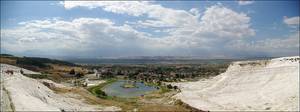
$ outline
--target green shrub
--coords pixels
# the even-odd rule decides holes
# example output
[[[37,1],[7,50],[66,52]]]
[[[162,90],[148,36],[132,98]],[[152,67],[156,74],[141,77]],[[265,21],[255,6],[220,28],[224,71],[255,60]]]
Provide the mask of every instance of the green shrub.
[[[70,69],[72,70],[68,73],[70,74],[75,75],[75,70],[74,69]]]
[[[48,78],[48,75],[46,74],[24,74],[24,76],[25,76],[36,79],[44,79]]]
[[[108,97],[107,96],[107,94],[103,91],[102,90],[97,88],[97,89],[94,90],[95,93],[97,97],[104,98]]]

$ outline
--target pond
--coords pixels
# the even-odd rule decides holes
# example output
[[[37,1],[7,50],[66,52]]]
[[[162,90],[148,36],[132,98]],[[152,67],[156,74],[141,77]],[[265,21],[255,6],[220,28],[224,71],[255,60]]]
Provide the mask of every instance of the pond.
[[[102,90],[109,96],[113,96],[127,98],[131,98],[140,96],[153,91],[154,91],[158,89],[154,86],[148,86],[143,83],[139,82],[136,82],[135,85],[137,87],[131,88],[127,88],[121,87],[127,82],[124,80],[119,80],[111,84],[104,86]]]

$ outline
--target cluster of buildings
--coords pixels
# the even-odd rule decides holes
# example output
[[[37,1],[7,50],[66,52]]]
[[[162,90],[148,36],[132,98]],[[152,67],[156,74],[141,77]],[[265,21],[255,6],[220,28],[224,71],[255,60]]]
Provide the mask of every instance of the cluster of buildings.
[[[99,78],[97,79],[106,78],[110,78],[118,76],[120,76],[126,79],[130,79],[139,80],[147,82],[169,81],[181,81],[182,79],[189,78],[193,78],[198,73],[195,71],[181,71],[177,70],[173,71],[164,71],[148,68],[150,69],[138,68],[140,67],[134,68],[126,68],[128,69],[123,68],[123,69],[108,67],[101,67],[103,68],[94,69],[92,70],[94,74],[93,73],[94,78]]]

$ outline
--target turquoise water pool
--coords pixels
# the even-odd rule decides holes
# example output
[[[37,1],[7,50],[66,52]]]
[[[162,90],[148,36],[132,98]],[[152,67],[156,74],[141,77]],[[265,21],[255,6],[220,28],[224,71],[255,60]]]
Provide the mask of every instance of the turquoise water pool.
[[[157,90],[157,88],[153,86],[148,86],[143,83],[139,82],[136,82],[136,86],[138,87],[134,88],[126,88],[120,87],[125,83],[127,82],[123,80],[119,80],[111,84],[105,86],[102,90],[109,96],[113,96],[127,98],[131,98],[140,96],[145,94],[149,92],[151,92]]]

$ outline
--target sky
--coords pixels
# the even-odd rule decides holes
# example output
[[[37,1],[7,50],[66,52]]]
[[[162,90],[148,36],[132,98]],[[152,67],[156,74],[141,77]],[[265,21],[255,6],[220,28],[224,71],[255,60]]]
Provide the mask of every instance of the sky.
[[[274,57],[299,55],[299,1],[294,0],[292,1],[1,1],[1,53],[6,53],[23,56],[64,57],[119,57],[142,56],[194,56],[204,58],[230,58],[253,57]]]

